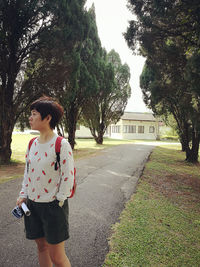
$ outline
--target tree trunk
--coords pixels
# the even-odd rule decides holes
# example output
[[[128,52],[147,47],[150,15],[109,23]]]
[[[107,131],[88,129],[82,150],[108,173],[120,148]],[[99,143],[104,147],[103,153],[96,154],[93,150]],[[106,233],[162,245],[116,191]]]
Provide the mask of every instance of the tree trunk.
[[[68,141],[70,144],[72,148],[73,150],[75,145],[76,144],[75,139],[75,137],[76,127],[78,115],[78,110],[76,109],[72,106],[70,109],[68,114],[66,113],[67,118],[66,118],[68,122]]]
[[[103,134],[101,133],[99,133],[98,136],[95,137],[95,140],[97,144],[103,144]]]
[[[198,161],[198,153],[197,153],[191,149],[190,148],[186,150],[186,161],[193,163],[197,163]]]
[[[98,132],[98,136],[95,137],[95,140],[97,144],[103,144],[103,136],[105,132],[105,131],[104,127],[105,129],[103,121],[100,125]]]
[[[60,124],[56,126],[57,131],[58,135],[64,137],[64,130],[62,124]]]
[[[186,149],[186,161],[193,163],[197,163],[198,161],[199,144],[200,140],[200,134],[197,134],[194,130],[192,133],[192,148],[189,147],[189,145]]]
[[[63,136],[61,132],[60,128],[57,124],[56,129],[57,127],[57,132],[59,136]]]
[[[186,147],[184,143],[182,141],[181,144],[181,151],[184,152],[186,151]]]
[[[181,135],[180,137],[180,141],[183,153],[184,152],[186,152],[186,150],[189,145],[189,141],[188,136],[184,135],[186,136]]]
[[[16,120],[16,110],[14,110],[12,100],[12,94],[9,92],[13,92],[14,84],[14,82],[9,82],[9,86],[4,82],[2,86],[0,88],[0,164],[7,164],[10,162],[11,154],[11,148],[12,134]]]
[[[11,151],[12,133],[14,128],[14,124],[12,120],[7,119],[3,120],[2,116],[0,119],[0,164],[8,164],[10,161],[12,151]]]
[[[70,144],[72,149],[74,149],[75,143],[76,143],[75,140],[75,136],[76,128],[72,127],[69,128],[68,137],[68,141]]]

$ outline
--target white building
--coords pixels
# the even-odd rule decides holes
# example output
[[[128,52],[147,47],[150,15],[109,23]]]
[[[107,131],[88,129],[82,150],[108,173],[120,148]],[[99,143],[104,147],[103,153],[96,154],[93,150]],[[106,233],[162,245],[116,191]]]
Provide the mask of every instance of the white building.
[[[125,112],[121,119],[115,124],[111,124],[108,128],[106,132],[105,136],[112,138],[119,139],[145,139],[154,140],[159,139],[159,123],[158,119],[155,118],[152,113],[127,112]],[[92,136],[89,129],[81,125],[77,127],[76,134],[76,138],[87,138],[91,137],[92,139]]]
[[[110,138],[123,139],[145,139],[154,140],[159,139],[159,123],[158,119],[155,118],[152,113],[129,112],[125,112],[121,119],[115,124],[111,124],[108,129],[108,133]]]
[[[91,134],[90,129],[82,125],[77,125],[76,132],[75,136],[77,137],[75,138],[93,138]]]

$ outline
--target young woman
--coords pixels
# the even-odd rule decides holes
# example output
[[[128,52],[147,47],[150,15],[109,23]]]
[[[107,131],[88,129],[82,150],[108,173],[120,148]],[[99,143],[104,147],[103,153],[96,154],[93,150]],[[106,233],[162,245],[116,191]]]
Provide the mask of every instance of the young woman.
[[[26,238],[34,240],[37,244],[39,261],[41,267],[52,267],[53,265],[61,267],[71,267],[70,263],[65,253],[64,241],[69,238],[68,227],[68,199],[71,195],[74,182],[74,162],[71,147],[66,139],[62,139],[61,144],[60,159],[60,163],[56,171],[55,165],[57,160],[55,149],[56,140],[58,136],[53,130],[60,120],[63,114],[63,108],[55,101],[51,98],[47,97],[42,97],[31,104],[31,115],[28,119],[32,130],[39,130],[40,136],[34,140],[30,148],[27,149],[26,160],[26,164],[22,186],[17,203],[18,207],[25,201],[31,212],[30,216],[24,216],[26,234]]]

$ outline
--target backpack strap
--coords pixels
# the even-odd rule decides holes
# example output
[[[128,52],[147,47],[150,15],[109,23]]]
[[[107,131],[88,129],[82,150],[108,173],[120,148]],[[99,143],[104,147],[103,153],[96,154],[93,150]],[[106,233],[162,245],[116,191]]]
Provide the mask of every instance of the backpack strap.
[[[56,158],[55,167],[54,165],[55,170],[58,170],[58,164],[60,168],[60,157],[61,143],[63,138],[62,136],[58,136],[56,140],[55,146]]]
[[[30,149],[34,141],[37,137],[32,138],[29,142],[28,147],[28,155],[29,153]],[[29,163],[27,160],[27,174],[29,170]]]
[[[29,152],[32,145],[34,141],[37,137],[32,138],[29,142],[28,148],[28,152]]]

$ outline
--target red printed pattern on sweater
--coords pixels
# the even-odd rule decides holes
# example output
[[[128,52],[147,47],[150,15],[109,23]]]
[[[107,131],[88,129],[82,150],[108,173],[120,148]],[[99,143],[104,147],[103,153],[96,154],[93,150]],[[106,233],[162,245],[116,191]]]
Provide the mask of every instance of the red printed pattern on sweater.
[[[72,187],[73,189],[74,175],[73,171],[74,169],[74,163],[73,156],[70,144],[68,143],[66,139],[62,139],[61,145],[60,160],[61,164],[60,170],[55,171],[54,166],[56,161],[55,144],[57,136],[56,134],[50,142],[44,144],[40,144],[36,138],[33,143],[29,152],[29,154],[27,149],[26,160],[29,164],[29,170],[27,173],[27,167],[25,168],[24,179],[22,184],[22,188],[20,194],[21,197],[29,197],[29,199],[39,202],[48,202],[52,201],[57,198],[57,199],[62,201],[71,195]]]

